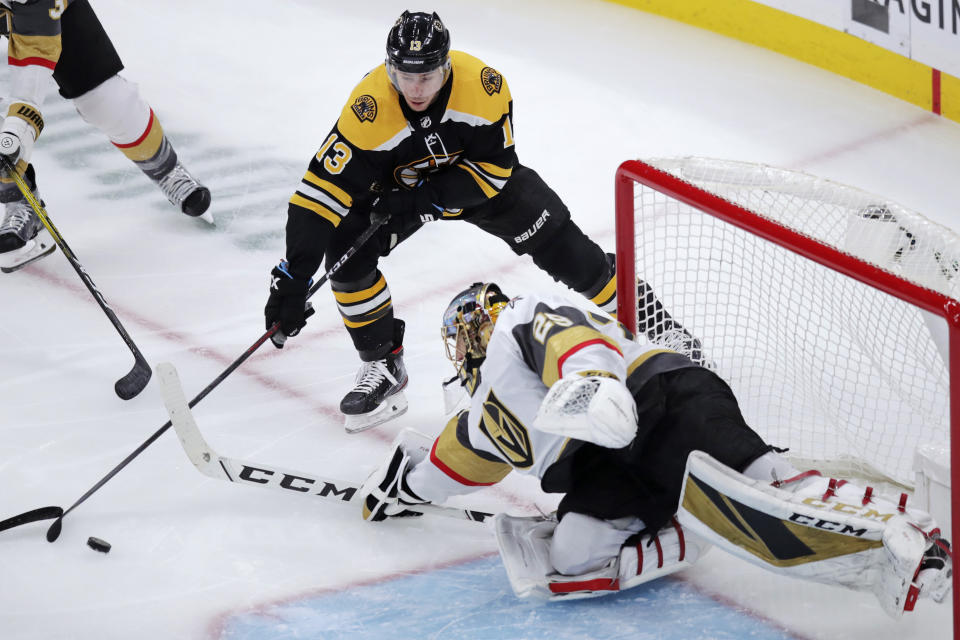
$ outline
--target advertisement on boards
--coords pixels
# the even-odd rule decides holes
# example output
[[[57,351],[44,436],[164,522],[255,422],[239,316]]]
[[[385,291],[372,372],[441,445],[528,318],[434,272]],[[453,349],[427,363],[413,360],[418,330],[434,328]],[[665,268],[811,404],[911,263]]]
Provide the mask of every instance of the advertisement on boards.
[[[960,0],[753,0],[757,2],[855,36],[876,45],[960,78]]]

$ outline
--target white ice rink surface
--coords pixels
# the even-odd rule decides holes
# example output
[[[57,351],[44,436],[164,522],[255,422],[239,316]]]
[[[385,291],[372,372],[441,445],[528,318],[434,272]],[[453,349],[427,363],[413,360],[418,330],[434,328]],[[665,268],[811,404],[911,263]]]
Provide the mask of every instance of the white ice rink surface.
[[[66,519],[58,542],[44,541],[48,521],[0,533],[0,637],[7,639],[456,637],[461,638],[734,638],[949,639],[951,607],[923,601],[909,617],[893,623],[868,596],[773,577],[715,551],[675,580],[586,605],[518,605],[495,557],[493,534],[483,525],[439,519],[369,525],[353,509],[207,479],[190,466],[173,433],[167,433]],[[324,3],[301,0],[168,0],[162,3],[96,0],[95,7],[127,66],[124,76],[139,83],[188,167],[212,189],[215,229],[175,212],[142,174],[54,93],[43,108],[48,123],[34,157],[47,210],[150,362],[175,362],[191,398],[261,335],[269,269],[282,257],[286,202],[359,78],[382,60],[386,32],[406,5],[398,2]],[[886,196],[954,229],[960,229],[960,126],[866,87],[765,50],[615,5],[573,0],[474,3],[457,0],[438,7],[457,48],[469,51],[504,73],[513,94],[518,155],[560,193],[581,227],[609,251],[613,246],[613,175],[620,162],[630,157],[696,155],[762,162],[813,173]],[[507,292],[561,288],[531,263],[465,223],[429,224],[383,262],[398,315],[407,321],[408,414],[382,427],[347,437],[336,409],[359,364],[327,290],[314,297],[318,313],[283,352],[266,345],[194,410],[211,445],[226,454],[358,483],[375,467],[398,431],[407,426],[435,435],[443,426],[440,380],[450,374],[437,333],[440,314],[453,294],[475,280],[496,280]],[[130,354],[61,254],[0,280],[0,519],[47,504],[67,507],[167,421],[155,382],[129,403],[115,397],[112,384],[132,366]],[[513,477],[464,501],[475,508],[523,514],[555,505],[533,482]],[[88,535],[113,543],[109,556],[86,548]],[[755,625],[741,632],[732,617]]]

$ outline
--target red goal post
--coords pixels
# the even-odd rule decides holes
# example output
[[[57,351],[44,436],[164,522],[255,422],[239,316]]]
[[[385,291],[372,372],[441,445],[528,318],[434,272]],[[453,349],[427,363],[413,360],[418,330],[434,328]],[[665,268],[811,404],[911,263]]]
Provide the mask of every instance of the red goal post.
[[[960,442],[960,385],[948,373],[960,367],[960,235],[886,199],[803,173],[756,164],[699,158],[625,160],[617,170],[615,190],[618,317],[632,332],[637,330],[637,278],[649,283],[670,314],[701,340],[705,356],[736,393],[749,423],[772,444],[789,448],[799,463],[827,465],[840,461],[835,472],[914,489],[912,476],[922,447]],[[950,493],[939,523],[955,535],[960,531],[958,500]],[[942,482],[946,492],[958,480],[960,448],[950,447]],[[960,638],[960,576],[953,574],[954,638]]]

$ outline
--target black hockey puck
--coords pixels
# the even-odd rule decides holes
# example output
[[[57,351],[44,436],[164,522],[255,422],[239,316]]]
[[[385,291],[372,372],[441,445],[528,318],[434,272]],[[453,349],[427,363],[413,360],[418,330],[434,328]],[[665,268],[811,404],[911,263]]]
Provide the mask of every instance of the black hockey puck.
[[[87,543],[89,547],[97,551],[104,553],[108,553],[111,549],[111,544],[99,538],[95,537],[89,537]]]

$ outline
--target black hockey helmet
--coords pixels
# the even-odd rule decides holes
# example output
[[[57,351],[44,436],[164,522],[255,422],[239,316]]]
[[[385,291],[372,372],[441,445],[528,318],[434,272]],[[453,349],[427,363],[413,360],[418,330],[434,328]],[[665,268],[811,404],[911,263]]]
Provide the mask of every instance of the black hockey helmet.
[[[412,13],[405,10],[395,23],[388,35],[386,46],[386,61],[389,69],[392,65],[393,70],[409,73],[425,73],[447,64],[450,47],[450,35],[437,13],[428,14],[423,12]]]
[[[442,332],[447,357],[453,362],[459,374],[467,359],[472,359],[478,366],[485,356],[494,325],[509,299],[495,283],[480,283],[473,284],[453,298],[443,315]]]

